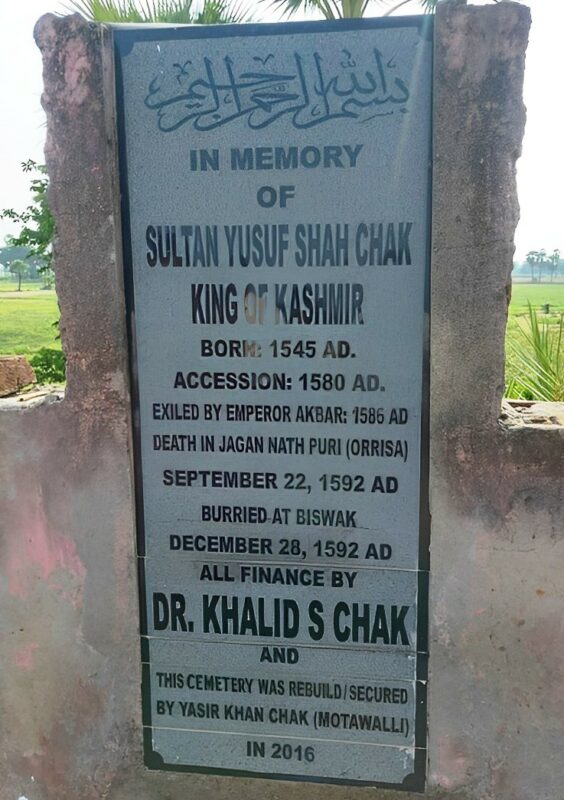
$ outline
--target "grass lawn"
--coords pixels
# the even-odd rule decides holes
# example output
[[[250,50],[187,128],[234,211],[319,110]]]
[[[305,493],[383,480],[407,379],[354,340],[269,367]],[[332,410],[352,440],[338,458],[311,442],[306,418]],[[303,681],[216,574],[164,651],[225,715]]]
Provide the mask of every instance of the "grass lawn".
[[[528,302],[530,302],[540,322],[545,322],[551,325],[559,324],[560,314],[564,313],[564,283],[529,284],[521,283],[513,283],[511,302],[509,308],[508,335],[513,335],[520,325],[528,324],[529,315]],[[550,304],[549,314],[545,314],[543,308],[544,304]]]
[[[18,282],[12,277],[0,279],[0,294],[6,292],[17,292]],[[38,291],[42,289],[43,285],[43,280],[23,280],[21,286],[21,292]]]
[[[56,340],[57,331],[52,324],[59,319],[59,312],[55,290],[40,290],[41,282],[38,282],[34,288],[19,292],[15,291],[17,284],[13,283],[13,288],[6,290],[11,283],[0,281],[0,354],[4,355],[13,354],[31,356],[43,347],[61,349],[60,340]]]
[[[535,284],[513,283],[512,290],[512,296],[509,310],[510,316],[528,315],[528,301],[540,314],[541,308],[544,304],[550,304],[550,315],[557,314],[564,312],[564,283],[549,283]]]

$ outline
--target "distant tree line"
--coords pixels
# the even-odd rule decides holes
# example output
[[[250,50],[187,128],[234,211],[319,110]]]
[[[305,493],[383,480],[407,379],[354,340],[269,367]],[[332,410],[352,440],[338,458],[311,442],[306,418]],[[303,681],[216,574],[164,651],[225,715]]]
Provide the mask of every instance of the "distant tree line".
[[[5,247],[0,247],[0,267],[4,267],[5,271],[9,271],[11,264],[16,261],[24,261],[28,268],[27,276],[29,279],[36,280],[40,277],[40,270],[44,265],[44,261],[39,257],[32,254],[28,248],[16,246],[8,243]]]
[[[532,250],[527,253],[526,258],[526,262],[529,268],[532,282],[542,282],[543,273],[550,276],[551,282],[556,277],[561,266],[560,249],[555,249],[549,255],[545,249]]]
[[[513,271],[513,275],[522,277],[526,276],[530,278],[532,282],[537,283],[542,282],[543,278],[548,278],[551,282],[560,275],[564,275],[564,258],[562,258],[559,249],[555,249],[549,254],[545,249],[528,251],[525,260],[518,262],[514,262]]]

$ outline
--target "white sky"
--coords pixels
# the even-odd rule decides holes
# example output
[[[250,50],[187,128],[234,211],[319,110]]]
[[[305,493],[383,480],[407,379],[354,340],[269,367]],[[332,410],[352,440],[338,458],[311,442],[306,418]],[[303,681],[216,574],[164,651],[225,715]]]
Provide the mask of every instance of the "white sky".
[[[522,157],[519,163],[518,178],[521,218],[516,237],[516,259],[522,259],[529,250],[544,247],[548,252],[557,247],[564,253],[564,156],[563,152],[564,106],[561,78],[562,74],[561,38],[564,27],[564,0],[527,0],[533,15],[525,78],[525,100],[528,110],[528,117]],[[20,163],[30,158],[42,163],[45,126],[40,100],[42,88],[40,56],[32,37],[34,23],[44,13],[65,11],[66,0],[0,0],[0,70],[3,102],[0,117],[0,208],[12,207],[20,210],[30,202],[27,176],[21,172]],[[256,20],[273,19],[268,2],[254,3]],[[0,221],[0,243],[7,233],[16,232],[8,221]],[[402,9],[402,13],[419,13],[419,7],[415,0]],[[373,13],[379,12],[378,4],[374,2]],[[478,4],[485,4],[489,0],[474,0]]]

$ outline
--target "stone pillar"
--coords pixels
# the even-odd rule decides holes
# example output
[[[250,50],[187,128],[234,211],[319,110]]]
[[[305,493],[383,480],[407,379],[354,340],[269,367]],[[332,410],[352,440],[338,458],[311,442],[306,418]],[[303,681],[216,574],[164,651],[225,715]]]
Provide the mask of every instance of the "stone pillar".
[[[524,64],[530,18],[528,9],[514,2],[480,8],[455,0],[440,2],[436,16],[433,135],[434,139],[432,303],[432,360],[433,420],[437,425],[486,430],[496,428],[504,386],[504,339],[514,246],[513,239],[519,216],[515,175],[525,125],[525,110],[522,98]]]
[[[0,589],[2,613],[0,619],[0,797],[38,800],[101,800],[124,770],[140,762],[141,721],[138,695],[140,676],[132,482],[130,466],[130,430],[126,340],[119,238],[119,193],[117,189],[113,125],[110,89],[103,90],[107,71],[100,27],[84,23],[79,17],[61,18],[49,15],[39,22],[35,36],[44,58],[44,104],[48,121],[46,157],[51,183],[49,200],[56,219],[55,273],[62,315],[61,330],[68,376],[65,398],[49,397],[31,409],[24,401],[17,410],[0,410]]]
[[[513,253],[513,238],[519,212],[515,187],[515,164],[520,153],[525,117],[522,95],[524,60],[530,21],[529,9],[512,1],[477,8],[452,0],[440,4],[436,20],[431,359],[431,537],[430,786],[441,787],[445,797],[460,791],[463,797],[497,800],[556,800],[563,795],[564,767],[559,753],[564,745],[564,695],[561,678],[564,653],[563,600],[564,517],[563,512],[564,440],[562,427],[510,427],[499,421],[504,379],[504,341]]]

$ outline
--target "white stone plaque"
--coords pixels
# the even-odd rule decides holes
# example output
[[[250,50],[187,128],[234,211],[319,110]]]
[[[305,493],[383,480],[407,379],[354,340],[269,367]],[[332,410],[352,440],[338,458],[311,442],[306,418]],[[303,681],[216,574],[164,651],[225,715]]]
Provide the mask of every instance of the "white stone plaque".
[[[425,774],[428,529],[427,492],[427,369],[432,20],[422,17],[303,24],[115,29],[126,290],[130,327],[136,458],[146,763],[150,768],[203,771],[423,789]]]

